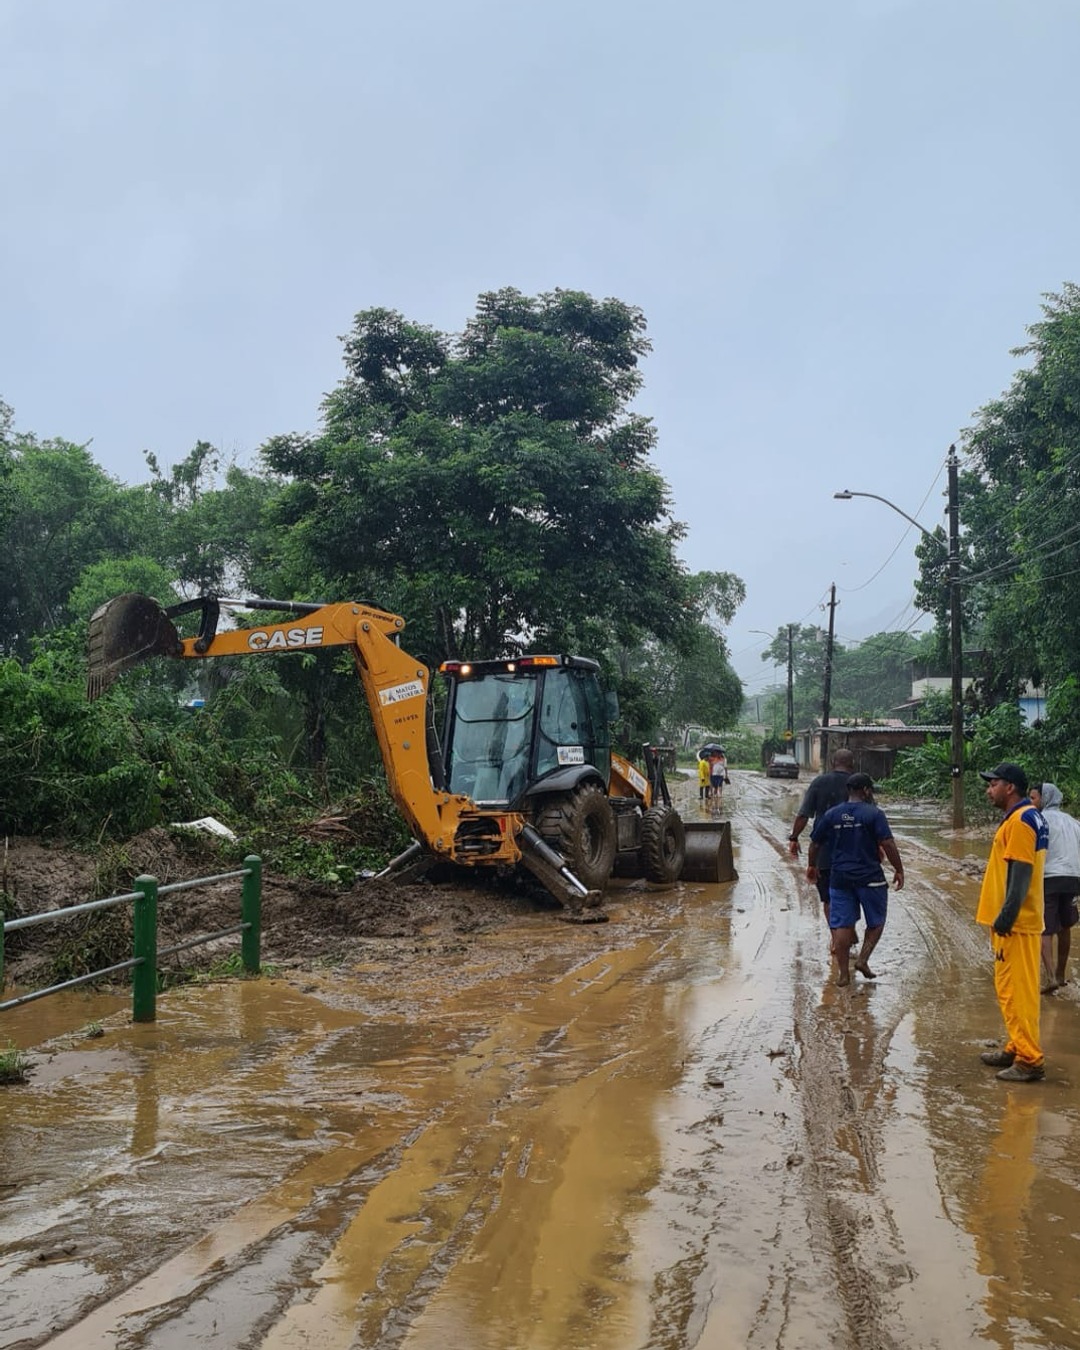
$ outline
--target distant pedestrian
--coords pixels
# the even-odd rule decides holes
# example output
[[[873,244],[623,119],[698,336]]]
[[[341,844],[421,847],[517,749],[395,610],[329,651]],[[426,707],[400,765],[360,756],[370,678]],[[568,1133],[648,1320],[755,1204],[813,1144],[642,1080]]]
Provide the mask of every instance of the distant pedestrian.
[[[839,749],[832,754],[831,771],[817,775],[808,785],[788,838],[791,857],[799,857],[799,838],[809,820],[816,820],[832,807],[848,800],[847,781],[855,770],[854,756],[849,749]],[[817,855],[816,886],[822,903],[825,920],[829,923],[829,885],[830,863],[828,843],[820,847]]]
[[[1002,1049],[981,1054],[982,1062],[999,1069],[998,1078],[1012,1082],[1038,1081],[1046,1075],[1040,1040],[1040,990],[1039,973],[1044,914],[1043,881],[1048,834],[1045,821],[1028,796],[1026,772],[1016,763],[1005,762],[980,775],[987,783],[987,797],[1005,816],[995,834],[981,889],[976,921],[989,926],[994,963],[994,986],[1008,1036]]]
[[[699,801],[706,802],[710,793],[710,766],[708,758],[699,754],[698,763]]]
[[[711,790],[713,798],[718,801],[722,800],[723,788],[727,780],[726,763],[726,756],[723,751],[717,751],[710,758],[710,778]]]
[[[847,778],[847,802],[832,807],[816,820],[810,838],[807,872],[808,880],[817,881],[816,863],[823,846],[829,849],[829,923],[833,936],[833,950],[838,966],[837,985],[845,986],[850,983],[849,962],[860,911],[865,922],[865,930],[855,969],[867,979],[876,979],[868,960],[880,939],[886,922],[889,890],[880,859],[882,851],[894,870],[893,884],[898,891],[904,884],[904,868],[885,813],[872,802],[873,782],[866,773],[855,773]]]
[[[1062,809],[1063,794],[1053,783],[1045,782],[1039,787],[1033,786],[1030,791],[1031,800],[1046,822],[1048,837],[1043,883],[1044,919],[1041,947],[1043,973],[1042,994],[1050,994],[1067,983],[1067,969],[1071,946],[1071,930],[1080,920],[1076,899],[1080,892],[1080,821]],[[1057,941],[1056,962],[1054,958],[1055,937]]]

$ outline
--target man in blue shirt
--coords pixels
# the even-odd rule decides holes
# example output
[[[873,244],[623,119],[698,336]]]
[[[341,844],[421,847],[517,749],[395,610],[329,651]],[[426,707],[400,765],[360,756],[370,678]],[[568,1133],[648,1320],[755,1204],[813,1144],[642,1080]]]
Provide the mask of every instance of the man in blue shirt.
[[[838,985],[848,985],[850,951],[855,939],[855,927],[861,909],[866,927],[855,968],[867,979],[877,978],[867,962],[881,936],[887,915],[888,889],[880,859],[883,852],[894,869],[894,885],[899,891],[904,885],[903,865],[885,814],[873,802],[873,782],[866,773],[855,773],[847,779],[847,801],[829,809],[814,822],[808,856],[807,879],[817,882],[817,860],[823,848],[829,850],[829,925],[833,935],[833,950],[838,966]]]

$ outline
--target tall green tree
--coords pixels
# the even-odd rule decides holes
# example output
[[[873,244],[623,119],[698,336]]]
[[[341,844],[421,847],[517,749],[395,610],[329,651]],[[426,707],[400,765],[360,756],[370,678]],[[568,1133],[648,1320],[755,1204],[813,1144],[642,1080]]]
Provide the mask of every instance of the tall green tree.
[[[912,664],[918,658],[928,659],[933,655],[933,636],[924,638],[902,631],[877,633],[858,643],[838,648],[834,655],[831,706],[836,715],[868,719],[888,716],[910,696]]]
[[[0,653],[28,659],[33,638],[61,626],[71,618],[68,601],[85,568],[104,559],[143,551],[139,546],[154,534],[150,507],[145,489],[128,488],[115,481],[96,464],[88,448],[60,440],[40,441],[31,434],[11,432],[9,419],[0,448],[0,555],[5,559],[0,574]]]
[[[777,718],[775,709],[770,707],[769,718],[782,726],[786,724],[786,682],[790,654],[795,729],[809,725],[821,717],[828,634],[820,628],[810,625],[784,625],[778,629],[770,645],[761,653],[761,659],[777,666],[777,678],[784,691],[776,697],[783,700],[785,708]],[[834,661],[841,644],[834,642]]]
[[[1025,362],[1003,395],[985,405],[961,440],[967,466],[960,479],[960,514],[963,530],[965,649],[979,651],[980,688],[985,704],[1013,698],[1025,681],[1058,682],[1080,675],[1080,287],[1068,282],[1060,292],[1044,296],[1042,319],[1028,327],[1029,341],[1013,353]],[[941,603],[941,553],[928,543],[923,550],[922,602],[928,610]]]
[[[198,441],[189,453],[166,470],[152,452],[145,456],[151,474],[149,488],[161,511],[162,535],[159,552],[175,570],[178,589],[196,594],[225,594],[257,582],[267,555],[270,531],[264,515],[278,488],[266,475],[248,472],[233,462],[223,467],[221,453],[208,442]]]
[[[276,437],[262,449],[265,465],[288,480],[274,508],[282,529],[277,565],[282,584],[300,593],[312,588],[374,600],[407,616],[412,650],[430,660],[511,653],[527,645],[595,649],[652,635],[662,642],[690,643],[695,631],[686,575],[675,553],[684,528],[671,517],[668,487],[650,461],[656,429],[628,406],[641,384],[639,360],[649,348],[641,312],[617,300],[598,301],[579,292],[557,291],[533,297],[508,289],[481,295],[475,314],[459,337],[444,335],[387,310],[363,311],[344,342],[346,375],[325,401],[321,435]]]
[[[732,573],[702,572],[688,577],[689,604],[694,626],[689,640],[678,645],[651,640],[618,649],[609,658],[617,673],[626,747],[634,753],[640,744],[658,737],[674,742],[688,724],[722,729],[736,722],[743,700],[743,686],[730,663],[724,632],[746,595],[743,581]]]

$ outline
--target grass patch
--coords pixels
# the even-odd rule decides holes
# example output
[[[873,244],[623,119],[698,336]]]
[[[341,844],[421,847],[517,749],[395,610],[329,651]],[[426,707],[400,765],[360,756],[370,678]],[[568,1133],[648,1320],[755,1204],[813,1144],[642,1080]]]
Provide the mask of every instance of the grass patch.
[[[208,982],[216,980],[232,978],[250,979],[259,977],[246,970],[244,966],[241,953],[235,952],[217,960],[205,970],[188,972],[188,978],[193,982]],[[262,964],[260,970],[260,976],[275,977],[279,972],[279,966]]]
[[[29,1069],[33,1063],[24,1052],[16,1047],[9,1041],[4,1049],[0,1050],[0,1084],[22,1083],[27,1081]]]

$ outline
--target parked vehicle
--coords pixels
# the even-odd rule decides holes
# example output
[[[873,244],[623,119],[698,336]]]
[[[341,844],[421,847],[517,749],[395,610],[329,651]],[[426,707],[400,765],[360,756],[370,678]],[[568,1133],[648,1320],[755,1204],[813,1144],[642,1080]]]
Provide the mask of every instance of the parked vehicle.
[[[789,753],[776,753],[771,756],[765,771],[768,778],[786,778],[797,779],[799,775],[799,766],[795,756]]]

